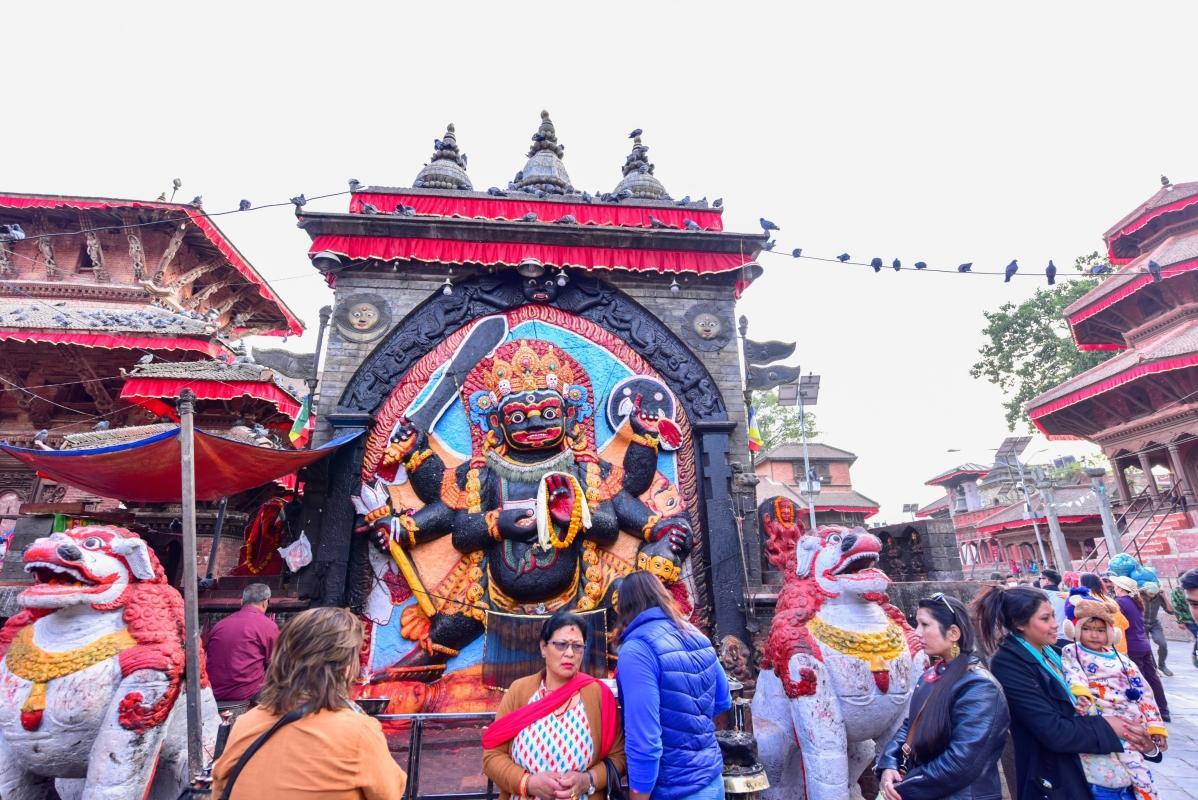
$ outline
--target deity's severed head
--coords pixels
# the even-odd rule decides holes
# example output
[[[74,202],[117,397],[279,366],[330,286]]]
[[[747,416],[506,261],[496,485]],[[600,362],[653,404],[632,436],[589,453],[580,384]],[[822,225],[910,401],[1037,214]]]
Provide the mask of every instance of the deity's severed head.
[[[581,444],[588,445],[590,437],[584,437],[580,427],[593,413],[586,376],[580,365],[554,345],[540,340],[516,340],[500,346],[493,356],[482,360],[468,376],[463,394],[470,420],[490,445],[501,444],[507,449],[523,452],[556,451]]]

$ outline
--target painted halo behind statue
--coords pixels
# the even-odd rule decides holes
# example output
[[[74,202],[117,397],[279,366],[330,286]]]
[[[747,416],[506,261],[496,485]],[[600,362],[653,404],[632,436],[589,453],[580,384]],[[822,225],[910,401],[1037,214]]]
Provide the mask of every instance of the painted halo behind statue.
[[[496,701],[481,682],[484,626],[515,617],[535,617],[567,606],[584,612],[610,607],[621,577],[637,568],[660,576],[685,608],[693,609],[696,597],[689,563],[698,543],[697,490],[689,421],[666,385],[628,344],[591,322],[548,306],[529,305],[467,323],[414,365],[382,404],[366,444],[360,497],[355,498],[360,532],[371,538],[370,558],[376,581],[363,614],[373,623],[367,669],[376,694],[392,696],[390,711],[489,709]]]

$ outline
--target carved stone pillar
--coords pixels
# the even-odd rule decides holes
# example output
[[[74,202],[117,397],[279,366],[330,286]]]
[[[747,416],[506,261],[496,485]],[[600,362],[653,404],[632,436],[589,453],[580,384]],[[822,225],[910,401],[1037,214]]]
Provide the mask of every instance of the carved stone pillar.
[[[1151,470],[1151,464],[1147,453],[1141,451],[1138,455],[1140,467],[1144,474],[1147,487],[1150,495],[1154,500],[1159,498],[1159,490]]]
[[[1193,503],[1195,498],[1190,482],[1186,474],[1179,446],[1174,443],[1167,445],[1171,469],[1173,473],[1174,485],[1180,485],[1183,491],[1187,503]]]

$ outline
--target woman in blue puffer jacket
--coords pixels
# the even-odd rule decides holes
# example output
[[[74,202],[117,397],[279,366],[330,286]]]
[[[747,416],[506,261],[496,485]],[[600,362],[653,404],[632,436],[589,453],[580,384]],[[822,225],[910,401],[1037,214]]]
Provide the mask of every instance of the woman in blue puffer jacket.
[[[624,578],[619,588],[617,611],[621,632],[617,670],[618,693],[623,703],[628,777],[632,800],[716,800],[724,798],[722,755],[715,736],[714,717],[731,708],[728,680],[709,640],[685,620],[659,579],[649,572],[637,571]]]

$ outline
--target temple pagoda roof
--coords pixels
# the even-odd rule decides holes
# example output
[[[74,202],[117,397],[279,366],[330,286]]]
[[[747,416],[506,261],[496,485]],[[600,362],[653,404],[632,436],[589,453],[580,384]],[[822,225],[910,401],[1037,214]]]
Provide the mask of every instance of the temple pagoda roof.
[[[245,360],[216,360],[181,362],[155,362],[140,364],[128,371],[121,370],[125,380],[120,396],[137,404],[145,400],[177,399],[184,388],[189,389],[201,400],[227,400],[242,397],[257,399],[275,407],[278,412],[294,419],[299,412],[304,389],[301,382],[286,377],[267,367]]]
[[[1108,253],[1112,263],[1123,264],[1140,254],[1142,244],[1156,235],[1163,229],[1172,225],[1184,218],[1193,218],[1198,209],[1198,182],[1172,184],[1162,177],[1162,187],[1151,197],[1110,228],[1103,237],[1108,246]]]
[[[64,209],[93,212],[133,212],[146,217],[142,222],[160,221],[166,223],[186,220],[194,226],[187,232],[190,243],[217,256],[248,284],[255,288],[264,305],[257,307],[252,332],[258,335],[272,335],[303,334],[303,324],[236,247],[201,208],[193,205],[161,201],[145,201],[113,198],[14,193],[0,193],[0,214],[11,216],[15,210],[40,210],[51,211]],[[119,215],[113,227],[126,224]]]
[[[915,513],[916,518],[930,518],[941,512],[949,513],[949,500],[947,495],[942,495],[941,497],[919,508]]]
[[[970,477],[978,478],[986,476],[991,468],[980,464],[969,462],[949,469],[926,481],[924,485],[933,486],[943,485],[954,479]]]
[[[1034,523],[1047,525],[1046,511],[1043,496],[1037,492],[1031,497],[1032,513],[1028,517],[1023,500],[1003,507],[991,515],[974,523],[975,532],[980,536],[987,536],[1004,532],[1032,527]],[[1053,507],[1061,524],[1065,525],[1092,522],[1100,519],[1098,504],[1092,488],[1087,485],[1058,487],[1054,490]]]

